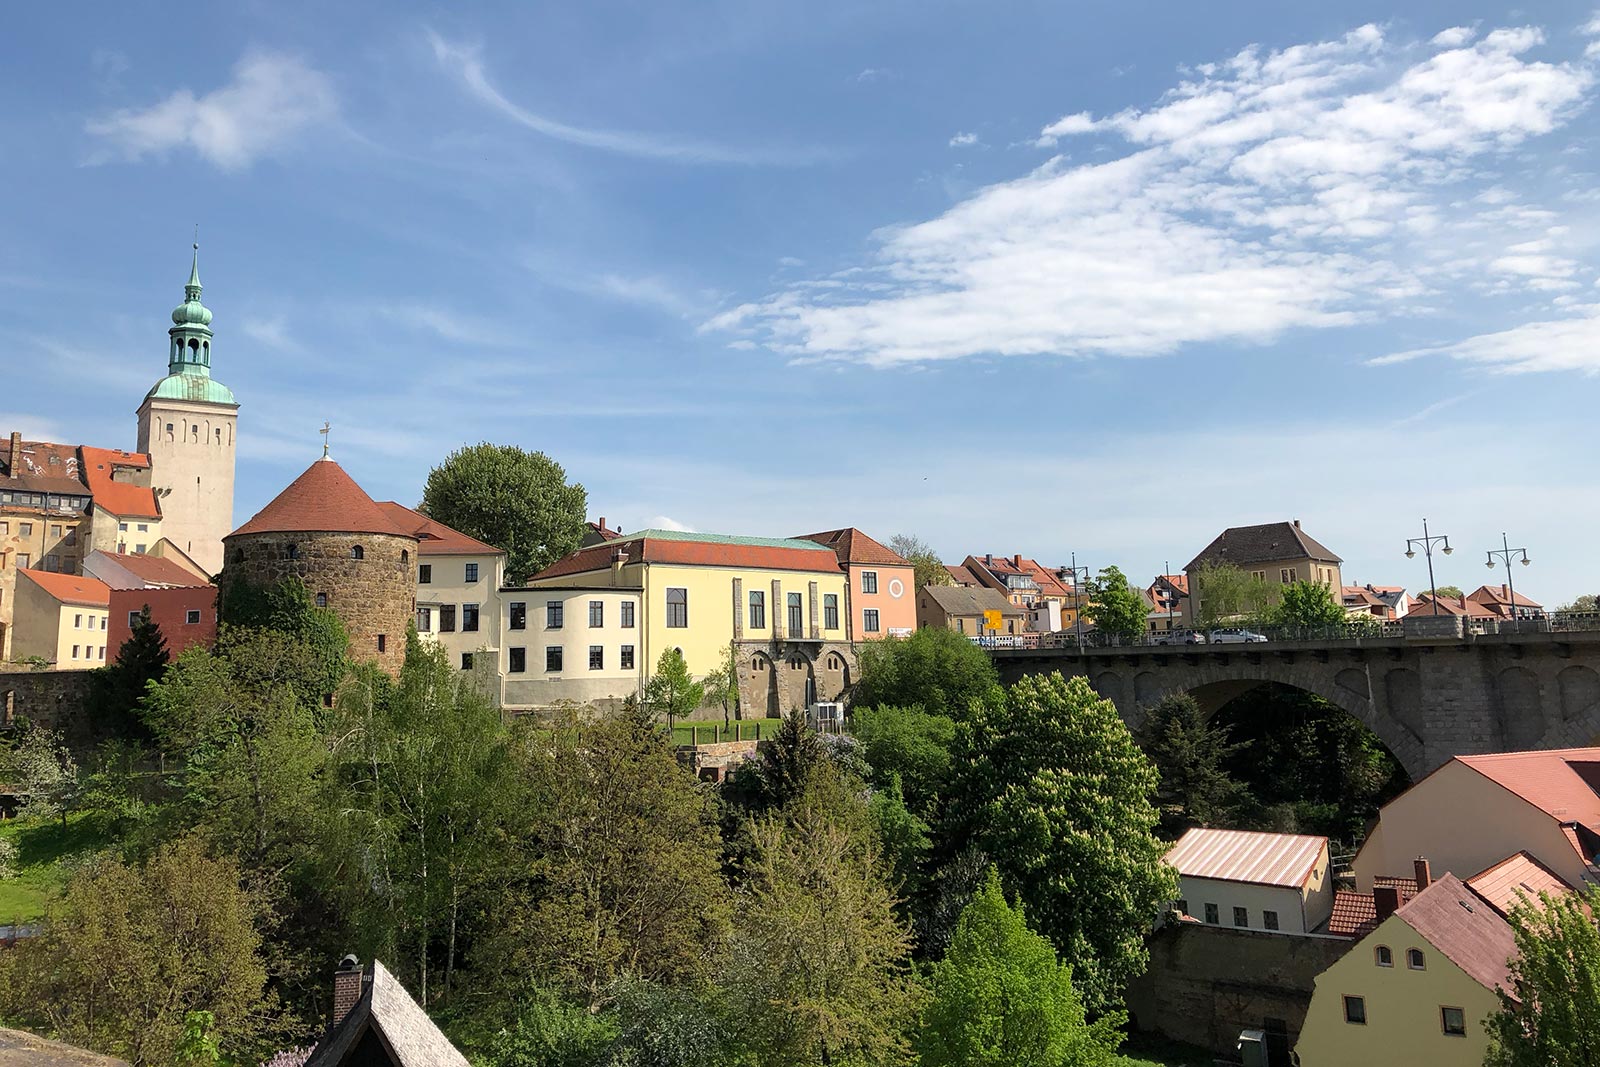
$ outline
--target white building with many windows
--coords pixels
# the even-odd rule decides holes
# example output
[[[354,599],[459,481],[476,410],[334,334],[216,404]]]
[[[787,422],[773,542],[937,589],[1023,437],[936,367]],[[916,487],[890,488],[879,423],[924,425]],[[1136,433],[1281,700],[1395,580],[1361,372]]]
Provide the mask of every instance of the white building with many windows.
[[[563,702],[612,703],[641,693],[648,671],[641,652],[640,604],[643,594],[642,586],[569,584],[503,590],[502,649],[499,657],[503,701],[509,708],[547,707]]]
[[[1179,910],[1209,925],[1302,934],[1318,931],[1325,926],[1332,911],[1334,893],[1330,875],[1330,859],[1327,838],[1301,835],[1195,828],[1187,831],[1168,853],[1165,861],[1179,873]]]

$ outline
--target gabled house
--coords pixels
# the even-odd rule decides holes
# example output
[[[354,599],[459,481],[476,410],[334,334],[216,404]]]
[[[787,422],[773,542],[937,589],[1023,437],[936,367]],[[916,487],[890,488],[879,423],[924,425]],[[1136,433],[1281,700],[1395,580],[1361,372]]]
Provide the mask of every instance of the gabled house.
[[[1468,886],[1503,917],[1507,916],[1520,899],[1537,902],[1541,893],[1549,893],[1552,897],[1574,892],[1574,887],[1526,851],[1520,851],[1465,880]]]
[[[379,502],[379,506],[395,526],[418,539],[415,575],[415,622],[419,638],[442,646],[452,666],[467,672],[481,667],[490,672],[497,668],[504,627],[499,592],[505,584],[506,553],[394,501]]]
[[[18,660],[39,657],[58,669],[90,669],[106,665],[111,590],[105,583],[92,577],[31,570],[20,571],[17,577],[13,627],[12,656]]]
[[[1184,574],[1161,574],[1143,591],[1151,604],[1152,629],[1172,629],[1187,626],[1189,590],[1188,576]],[[1171,620],[1170,625],[1154,625],[1157,615]]]
[[[1333,899],[1328,842],[1325,837],[1203,828],[1189,829],[1167,854],[1166,861],[1179,874],[1178,910],[1209,925],[1300,934],[1317,931],[1327,923]]]
[[[580,542],[580,547],[589,547],[616,539],[622,535],[622,529],[608,527],[606,518],[602,516],[596,521],[587,522]]]
[[[335,973],[334,1006],[329,1029],[303,1060],[304,1067],[469,1067],[469,1061],[456,1049],[392,974],[378,960],[364,968],[350,955]]]
[[[111,553],[96,549],[83,560],[84,575],[99,578],[109,587],[109,625],[106,643],[108,659],[114,659],[143,611],[147,609],[165,640],[169,655],[173,657],[192,645],[210,646],[215,640],[218,624],[217,589],[186,556],[174,549],[171,556]]]
[[[1514,593],[1507,584],[1495,585],[1483,585],[1465,597],[1468,602],[1478,604],[1492,613],[1494,617],[1503,619],[1532,617],[1543,613],[1543,606],[1519,593]]]
[[[972,637],[989,636],[1015,636],[1026,632],[1027,615],[1025,609],[1016,606],[1002,593],[989,587],[927,586],[919,592],[917,602],[918,627],[944,627]],[[986,624],[991,616],[987,613],[994,613],[1002,623],[997,631]]]
[[[915,569],[910,562],[858,529],[845,528],[802,535],[802,539],[816,542],[834,550],[840,567],[847,575],[844,607],[848,640],[858,641],[908,635],[916,628]]]
[[[1190,592],[1191,617],[1199,617],[1204,594],[1195,576],[1209,566],[1231,565],[1273,584],[1286,585],[1301,581],[1323,584],[1337,596],[1342,588],[1341,558],[1301,529],[1300,520],[1225,529],[1184,568]]]
[[[964,565],[955,565],[945,564],[945,568],[951,580],[951,584],[961,587],[970,588],[982,585],[977,576],[968,568]]]
[[[1489,1040],[1483,1021],[1500,1006],[1496,990],[1510,987],[1509,964],[1516,952],[1512,929],[1501,916],[1456,877],[1447,873],[1403,905],[1384,899],[1377,924],[1349,952],[1317,977],[1311,1003],[1294,1052],[1301,1067],[1346,1067],[1351,1064],[1457,1065],[1475,1067],[1484,1062]]]
[[[1412,616],[1437,615],[1446,615],[1462,617],[1470,622],[1479,622],[1500,617],[1488,606],[1461,596],[1440,595],[1436,598],[1430,591],[1423,591],[1418,594],[1408,614]]]
[[[1054,603],[1058,608],[1035,615],[1032,628],[1068,629],[1074,625],[1079,610],[1073,589],[1057,571],[1017,554],[1008,557],[986,554],[981,557],[970,555],[963,561],[962,568],[972,575],[980,585],[1001,592],[1016,608],[1031,609]]]

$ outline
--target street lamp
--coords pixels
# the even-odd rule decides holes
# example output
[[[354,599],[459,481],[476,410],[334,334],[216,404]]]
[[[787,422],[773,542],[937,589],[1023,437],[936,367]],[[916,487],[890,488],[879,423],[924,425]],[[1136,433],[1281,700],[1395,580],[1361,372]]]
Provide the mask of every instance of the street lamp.
[[[1427,519],[1423,519],[1424,533],[1421,538],[1408,538],[1406,556],[1409,560],[1416,556],[1416,546],[1421,545],[1427,560],[1429,573],[1432,614],[1438,615],[1438,599],[1432,561],[1433,552],[1435,545],[1442,545],[1442,554],[1449,555],[1453,550],[1449,544],[1447,535],[1429,535]]]
[[[1487,558],[1486,567],[1492,570],[1496,565],[1496,557],[1501,557],[1506,568],[1507,585],[1512,621],[1518,618],[1511,564],[1520,554],[1520,563],[1526,567],[1531,561],[1525,548],[1510,549],[1506,533],[1502,532],[1502,550],[1490,550],[1486,552]]]
[[[1162,580],[1166,587],[1165,591],[1168,607],[1168,634],[1173,631],[1173,620],[1175,600],[1175,591],[1172,586],[1171,577],[1170,560],[1164,560],[1164,567]]]
[[[1072,582],[1074,606],[1074,626],[1077,646],[1081,654],[1082,644],[1083,583],[1087,583],[1090,569],[1086,566],[1080,568],[1076,563],[1075,550],[1071,555],[1071,564],[1068,569]]]

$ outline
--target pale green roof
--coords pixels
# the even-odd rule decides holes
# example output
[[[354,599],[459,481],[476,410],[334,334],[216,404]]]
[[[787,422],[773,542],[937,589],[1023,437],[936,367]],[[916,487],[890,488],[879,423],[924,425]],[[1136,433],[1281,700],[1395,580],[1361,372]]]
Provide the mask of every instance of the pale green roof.
[[[175,399],[237,406],[237,402],[231,390],[220,382],[206,375],[188,373],[170,374],[157,382],[147,394],[147,398]]]
[[[605,544],[615,544],[642,539],[720,544],[822,551],[832,556],[833,550],[816,542],[804,539],[758,537],[660,529],[644,529],[619,537]]]

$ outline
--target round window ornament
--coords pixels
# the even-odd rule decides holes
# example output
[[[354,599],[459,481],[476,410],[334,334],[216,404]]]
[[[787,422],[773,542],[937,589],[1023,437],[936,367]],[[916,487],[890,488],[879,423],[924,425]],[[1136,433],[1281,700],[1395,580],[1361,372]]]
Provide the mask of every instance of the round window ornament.
[[[899,578],[894,578],[888,584],[888,590],[891,596],[897,599],[903,596],[905,588],[903,583]]]

